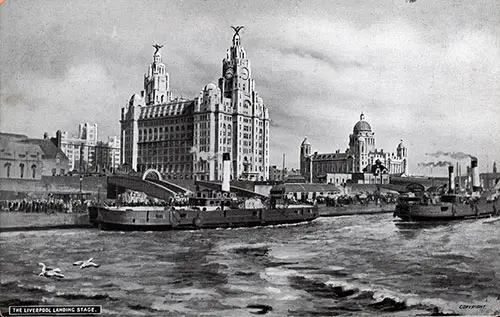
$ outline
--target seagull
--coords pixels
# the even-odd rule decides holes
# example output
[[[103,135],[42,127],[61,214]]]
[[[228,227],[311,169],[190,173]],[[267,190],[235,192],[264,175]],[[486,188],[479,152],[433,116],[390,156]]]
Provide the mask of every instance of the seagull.
[[[93,262],[93,258],[89,258],[88,260],[84,261],[78,261],[73,263],[74,266],[80,266],[81,269],[88,267],[92,267],[90,266],[96,267],[100,267],[100,265]]]
[[[43,263],[40,262],[39,265],[42,266],[41,272],[39,275],[39,276],[48,277],[53,277],[64,278],[64,276],[61,272],[61,269],[57,268],[52,268],[48,267]]]

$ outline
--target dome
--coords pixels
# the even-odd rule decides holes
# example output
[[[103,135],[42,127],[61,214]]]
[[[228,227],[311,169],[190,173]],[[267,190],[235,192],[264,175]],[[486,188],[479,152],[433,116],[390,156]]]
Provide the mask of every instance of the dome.
[[[353,132],[360,132],[365,131],[372,132],[370,124],[364,120],[365,119],[363,112],[360,116],[360,121],[358,121],[355,125],[353,129]]]
[[[215,84],[211,83],[207,84],[204,88],[205,91],[209,90],[213,90],[217,89],[217,86]]]

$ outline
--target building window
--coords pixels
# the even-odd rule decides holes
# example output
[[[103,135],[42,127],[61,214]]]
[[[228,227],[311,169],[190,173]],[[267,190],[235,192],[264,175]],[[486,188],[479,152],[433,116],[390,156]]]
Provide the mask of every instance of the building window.
[[[6,163],[4,166],[4,167],[6,170],[6,177],[9,178],[10,178],[10,171],[11,163]]]
[[[33,164],[31,167],[32,171],[32,178],[35,178],[36,176],[36,165]]]
[[[52,168],[52,176],[55,176],[56,174],[56,168]]]
[[[19,166],[20,168],[20,177],[23,178],[24,176],[24,169],[25,165],[22,163],[21,162]]]

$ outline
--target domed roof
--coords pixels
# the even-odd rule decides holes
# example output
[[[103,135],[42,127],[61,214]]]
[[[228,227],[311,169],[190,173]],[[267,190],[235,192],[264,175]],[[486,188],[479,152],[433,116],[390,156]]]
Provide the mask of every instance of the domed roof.
[[[212,83],[208,83],[210,84],[207,84],[204,88],[205,91],[210,90],[218,89],[216,88],[218,87],[214,84]]]
[[[353,129],[353,132],[358,132],[367,131],[371,132],[372,130],[370,124],[363,119],[365,118],[363,113],[361,113],[360,117],[360,121],[358,121],[355,125]]]

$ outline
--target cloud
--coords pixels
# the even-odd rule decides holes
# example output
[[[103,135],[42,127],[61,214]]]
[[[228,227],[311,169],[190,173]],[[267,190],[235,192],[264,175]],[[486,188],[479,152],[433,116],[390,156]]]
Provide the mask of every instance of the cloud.
[[[277,3],[265,1],[243,3],[228,14],[225,1],[150,3],[123,3],[94,1],[59,3],[33,0],[29,2],[6,1],[1,7],[0,92],[2,130],[36,136],[55,129],[75,131],[79,122],[98,122],[101,136],[119,134],[120,108],[132,94],[142,89],[143,74],[151,61],[153,43],[165,44],[162,51],[174,94],[192,98],[209,82],[216,82],[221,73],[221,62],[231,41],[232,31],[229,25],[246,25],[240,35],[250,61],[258,93],[269,107],[271,116],[271,163],[280,165],[283,153],[287,153],[289,167],[298,166],[300,141],[308,134],[314,150],[329,152],[347,147],[349,133],[363,111],[376,134],[377,146],[392,152],[402,137],[410,153],[410,169],[419,172],[417,162],[425,160],[425,153],[440,149],[446,152],[467,152],[480,156],[480,163],[500,156],[500,148],[494,142],[500,120],[498,112],[500,101],[500,52],[497,4],[495,0],[481,0],[461,3],[451,0],[422,3],[367,1],[363,3],[345,1]],[[34,125],[28,118],[36,118]]]

